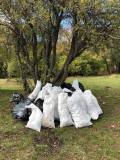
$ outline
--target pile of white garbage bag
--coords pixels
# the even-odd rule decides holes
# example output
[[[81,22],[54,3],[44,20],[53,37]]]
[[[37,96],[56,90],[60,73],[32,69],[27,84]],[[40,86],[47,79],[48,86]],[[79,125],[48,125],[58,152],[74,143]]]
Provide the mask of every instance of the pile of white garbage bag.
[[[44,101],[43,104],[43,113],[34,103],[30,103],[32,104],[26,106],[26,108],[30,108],[32,112],[27,123],[26,127],[40,132],[41,128],[41,126],[51,128],[55,128],[55,119],[59,120],[60,122],[60,127],[70,126],[73,125],[77,128],[85,127],[88,126],[92,125],[91,119],[92,120],[96,120],[100,117],[98,116],[103,113],[101,108],[99,104],[98,103],[97,99],[92,93],[90,90],[85,90],[83,93],[79,87],[78,80],[74,80],[72,86],[76,90],[73,92],[70,90],[66,88],[61,89],[63,88],[55,86],[54,85],[53,87],[51,83],[47,83],[43,88],[40,81],[37,81],[36,87],[33,91],[28,97],[31,101],[35,102],[39,99],[41,99]],[[71,92],[71,96],[67,96],[69,92]]]

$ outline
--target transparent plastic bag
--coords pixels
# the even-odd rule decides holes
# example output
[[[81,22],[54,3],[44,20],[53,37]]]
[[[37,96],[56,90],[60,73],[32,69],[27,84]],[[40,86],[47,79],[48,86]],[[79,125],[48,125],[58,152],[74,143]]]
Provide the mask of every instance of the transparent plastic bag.
[[[13,105],[12,112],[13,117],[17,119],[26,120],[28,120],[29,116],[29,114],[30,114],[28,109],[25,108],[25,106],[30,104],[31,102],[31,100],[27,98],[23,98],[25,97],[21,94],[17,93],[13,93],[10,99],[10,101]]]

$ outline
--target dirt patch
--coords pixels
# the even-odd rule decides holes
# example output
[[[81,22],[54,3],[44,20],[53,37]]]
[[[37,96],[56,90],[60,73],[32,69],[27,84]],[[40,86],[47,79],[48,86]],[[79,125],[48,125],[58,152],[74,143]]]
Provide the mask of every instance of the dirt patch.
[[[115,130],[115,129],[120,130],[120,123],[111,123],[113,124],[109,124],[108,123],[107,128]]]
[[[35,148],[36,150],[37,148],[37,153],[38,151],[40,155],[45,158],[46,157],[49,155],[51,155],[55,154],[59,152],[63,144],[63,142],[60,138],[56,136],[54,132],[49,129],[45,129],[42,133],[41,135],[37,135],[37,136],[33,138],[33,144]],[[38,150],[39,148],[39,152]]]

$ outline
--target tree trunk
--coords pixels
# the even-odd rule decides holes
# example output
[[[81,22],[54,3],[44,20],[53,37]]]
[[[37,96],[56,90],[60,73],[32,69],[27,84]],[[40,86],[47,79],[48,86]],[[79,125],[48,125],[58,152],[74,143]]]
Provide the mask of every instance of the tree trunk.
[[[48,75],[49,79],[49,81],[52,75],[52,73],[56,63],[56,48],[58,37],[60,25],[60,21],[56,27],[54,27],[54,32],[52,34],[52,47],[50,61],[50,67]]]
[[[38,63],[37,49],[37,38],[36,33],[32,24],[30,23],[29,22],[30,29],[31,27],[32,35],[32,45],[33,59],[33,66],[32,64],[33,69],[34,81],[34,83],[38,82],[36,81],[39,80],[40,76],[39,74]]]
[[[52,20],[49,24],[48,22],[48,27],[47,25],[49,31],[46,34],[45,52],[46,65],[46,69],[45,80],[46,82],[50,82],[51,81],[52,73],[56,63],[56,48],[58,37],[60,27],[61,19],[62,21],[63,11],[61,12],[57,11],[52,2],[51,0],[52,10],[54,14],[55,22],[53,25]]]
[[[103,57],[106,67],[108,74],[111,74],[111,71],[106,57]]]
[[[118,65],[118,73],[120,73],[120,63],[118,63],[117,67]]]
[[[23,67],[23,64],[21,60],[20,54],[20,50],[18,42],[15,43],[17,43],[16,46],[16,56],[18,63],[21,74],[23,85],[24,91],[28,93],[32,92],[31,91],[29,85],[27,81],[26,73]]]
[[[23,32],[17,27],[16,28],[16,32],[14,33],[17,40],[19,44],[18,43],[19,47],[19,48],[21,51],[22,58],[24,59],[25,63],[26,66],[29,71],[32,75],[34,82],[35,84],[37,80],[35,79],[37,79],[36,76],[35,71],[36,63],[35,62],[37,58],[35,57],[34,59],[34,63],[32,64],[31,60],[30,60],[28,48],[27,43],[27,41]],[[37,52],[36,54],[36,48],[35,47],[37,46],[33,47],[35,46],[31,46],[35,49],[32,50],[35,52],[35,56],[36,56]],[[34,42],[35,41],[36,44],[36,41],[35,40],[32,41]],[[36,38],[34,37],[33,37],[34,39]],[[35,67],[34,65],[35,63]]]
[[[71,47],[67,58],[62,68],[59,72],[55,78],[52,83],[55,85],[59,85],[58,86],[62,84],[64,82],[68,75],[68,68],[71,63],[76,57],[80,56],[87,47],[87,43],[86,42],[87,38],[85,36],[84,40],[78,41],[77,36],[79,35],[75,32],[73,35],[72,41],[71,43]]]
[[[45,50],[44,58],[45,60],[45,78],[44,82],[49,82],[50,81],[50,77],[47,75],[49,75],[50,63],[50,57],[52,49],[52,42],[51,35],[48,35],[48,39],[46,41],[44,46]]]

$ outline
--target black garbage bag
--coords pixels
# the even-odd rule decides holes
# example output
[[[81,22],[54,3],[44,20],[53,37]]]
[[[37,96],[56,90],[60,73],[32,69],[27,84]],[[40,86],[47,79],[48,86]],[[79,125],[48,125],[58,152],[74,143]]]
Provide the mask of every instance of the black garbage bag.
[[[61,86],[62,89],[66,88],[72,91],[73,93],[75,90],[76,89],[72,87],[71,83],[69,83],[63,82]]]
[[[39,98],[40,99],[36,99],[38,100],[33,103],[43,112],[43,104],[44,100],[43,100]]]
[[[63,82],[61,86],[62,90],[64,88],[66,88],[72,91],[73,93],[76,89],[71,85],[73,84],[69,83]],[[82,91],[83,93],[85,90],[84,85],[82,83],[78,82],[79,87]]]
[[[13,103],[12,114],[15,119],[28,120],[29,116],[30,116],[31,110],[30,110],[26,108],[25,107],[25,106],[30,104],[31,102],[31,100],[27,98],[23,98],[25,97],[21,94],[17,93],[13,93],[11,99],[10,97],[10,102],[12,102]]]

